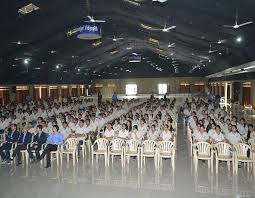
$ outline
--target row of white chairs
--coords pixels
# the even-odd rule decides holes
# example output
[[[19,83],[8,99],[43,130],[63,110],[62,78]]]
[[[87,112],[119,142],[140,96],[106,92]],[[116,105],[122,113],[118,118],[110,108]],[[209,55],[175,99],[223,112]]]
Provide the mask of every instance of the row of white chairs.
[[[141,143],[138,140],[132,139],[125,141],[121,139],[117,138],[110,141],[104,138],[98,138],[91,147],[92,163],[93,166],[94,156],[95,154],[98,160],[98,155],[103,155],[105,159],[105,166],[109,166],[109,162],[111,157],[113,163],[114,156],[121,156],[121,161],[122,167],[125,167],[126,159],[129,165],[130,157],[136,157],[137,159],[138,168],[145,166],[145,158],[154,158],[155,168],[158,168],[162,163],[162,158],[170,158],[172,163],[173,170],[175,170],[175,146],[174,142],[168,141],[162,141],[158,142],[150,140],[146,140]]]

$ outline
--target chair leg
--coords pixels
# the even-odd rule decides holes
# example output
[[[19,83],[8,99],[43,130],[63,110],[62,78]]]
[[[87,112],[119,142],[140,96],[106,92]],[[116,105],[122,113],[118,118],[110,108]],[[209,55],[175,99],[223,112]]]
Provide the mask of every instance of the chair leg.
[[[227,163],[228,173],[230,170],[230,161],[227,161]]]
[[[215,162],[216,170],[216,174],[218,174],[218,164],[219,162],[217,158],[216,160],[216,164]]]
[[[109,156],[107,161],[107,154],[105,154],[105,168],[106,166],[109,166]],[[107,162],[108,161],[108,162]]]

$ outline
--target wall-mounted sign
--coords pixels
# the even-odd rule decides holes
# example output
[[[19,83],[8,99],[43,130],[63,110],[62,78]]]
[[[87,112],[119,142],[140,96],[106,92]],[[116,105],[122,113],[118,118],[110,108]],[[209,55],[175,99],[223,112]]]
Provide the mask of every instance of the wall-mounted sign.
[[[97,24],[90,22],[85,22],[80,26],[79,31],[79,35],[78,33],[77,38],[87,40],[92,40],[101,38],[102,34],[101,36],[101,30],[100,26],[97,25]]]

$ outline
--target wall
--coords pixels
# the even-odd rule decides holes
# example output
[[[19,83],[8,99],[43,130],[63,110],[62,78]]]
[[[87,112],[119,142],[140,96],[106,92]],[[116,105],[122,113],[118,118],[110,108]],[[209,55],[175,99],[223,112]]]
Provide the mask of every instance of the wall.
[[[189,77],[178,77],[174,78],[147,78],[125,79],[112,79],[94,80],[92,84],[96,87],[100,87],[103,95],[107,96],[111,95],[114,91],[118,93],[119,94],[125,94],[125,88],[126,84],[137,84],[137,88],[138,94],[150,94],[152,93],[157,94],[158,92],[158,84],[162,83],[166,83],[168,86],[168,92],[171,93],[190,92],[192,93],[197,92],[197,88],[194,86],[199,86],[199,90],[203,90],[204,93],[207,89],[207,81],[205,78],[193,77],[195,78]],[[187,89],[183,89],[181,88],[185,86],[189,86],[189,88]],[[200,87],[203,86],[203,88]],[[200,85],[203,84],[205,85]]]

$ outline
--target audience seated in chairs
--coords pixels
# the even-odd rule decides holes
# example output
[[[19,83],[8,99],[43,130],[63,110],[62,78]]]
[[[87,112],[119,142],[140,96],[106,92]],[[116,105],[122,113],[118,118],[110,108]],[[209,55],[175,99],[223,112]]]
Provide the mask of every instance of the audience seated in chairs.
[[[39,153],[42,148],[42,146],[45,142],[46,143],[47,138],[47,134],[46,133],[42,131],[42,125],[37,125],[36,130],[36,135],[34,136],[32,144],[28,147],[28,151],[29,157],[32,161],[33,162],[34,162],[40,159],[40,153]],[[32,154],[35,153],[35,156]]]
[[[32,134],[28,132],[27,128],[25,127],[24,127],[21,132],[16,146],[11,157],[11,160],[15,160],[14,159],[17,155],[17,165],[20,165],[21,163],[21,150],[27,150],[27,146],[30,142],[31,144],[32,138]]]

